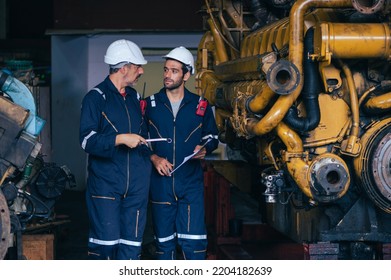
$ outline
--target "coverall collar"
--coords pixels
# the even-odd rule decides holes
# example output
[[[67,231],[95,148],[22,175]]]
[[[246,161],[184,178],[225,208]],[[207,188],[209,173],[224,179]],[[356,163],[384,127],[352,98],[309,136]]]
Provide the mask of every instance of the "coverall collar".
[[[105,80],[106,80],[106,81],[108,85],[109,90],[115,92],[117,94],[122,96],[121,94],[110,79],[108,74]],[[133,88],[129,87],[125,87],[125,91],[126,95],[130,94],[131,93],[131,89]]]
[[[165,88],[162,88],[159,92],[160,94],[156,97],[159,98],[161,102],[166,104],[170,104],[170,102],[166,93],[166,92]],[[184,88],[184,96],[182,100],[181,104],[185,104],[190,102],[191,101],[190,96],[191,96],[191,92],[186,88]]]

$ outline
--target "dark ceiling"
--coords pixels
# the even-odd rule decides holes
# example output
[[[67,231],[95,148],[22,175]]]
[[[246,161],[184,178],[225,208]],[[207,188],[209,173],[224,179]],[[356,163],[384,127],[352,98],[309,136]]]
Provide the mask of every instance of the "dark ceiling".
[[[202,18],[199,12],[205,0],[172,0],[168,1],[154,0],[144,0],[140,1],[120,0],[41,0],[37,1],[25,0],[7,0],[7,17],[6,21],[7,27],[7,39],[20,39],[45,38],[46,30],[67,30],[122,29],[140,31],[202,31]]]
[[[203,22],[200,10],[205,0],[172,0],[168,1],[154,0],[143,0],[139,1],[125,0],[40,0],[36,1],[30,0],[6,0],[6,17],[2,18],[0,24],[5,24],[6,28],[5,38],[0,40],[0,67],[10,60],[33,60],[35,65],[49,65],[51,57],[50,34],[58,32],[64,33],[91,32],[106,30],[110,32],[116,31],[155,32],[163,31],[168,32],[187,32],[202,31]]]

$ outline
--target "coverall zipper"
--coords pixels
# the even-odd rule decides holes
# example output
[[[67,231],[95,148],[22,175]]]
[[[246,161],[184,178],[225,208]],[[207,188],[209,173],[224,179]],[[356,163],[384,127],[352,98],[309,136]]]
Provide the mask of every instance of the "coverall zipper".
[[[126,189],[123,197],[125,198],[127,195],[128,190],[129,188],[130,170],[130,152],[128,148],[127,155],[127,176]],[[126,105],[126,99],[124,95],[123,99],[124,101],[124,105],[127,115],[128,119],[129,133],[131,133],[131,122],[129,113],[128,109]]]
[[[173,148],[173,164],[175,167],[175,160],[176,148],[175,150],[176,142],[176,134],[175,117],[174,120],[174,131]],[[173,181],[172,186],[173,194],[174,196],[176,201],[178,200],[177,195],[176,197],[175,186],[175,174],[173,174],[172,179],[172,183]]]
[[[173,134],[173,165],[175,166],[175,160],[176,148],[175,150],[176,144],[176,123],[175,125],[176,118],[171,108],[171,106],[169,106],[165,103],[166,108],[170,111],[173,117],[173,125],[174,129]],[[172,190],[176,201],[178,200],[175,190],[175,174],[173,174],[172,177]],[[181,105],[178,110],[177,115],[183,106],[183,105]]]

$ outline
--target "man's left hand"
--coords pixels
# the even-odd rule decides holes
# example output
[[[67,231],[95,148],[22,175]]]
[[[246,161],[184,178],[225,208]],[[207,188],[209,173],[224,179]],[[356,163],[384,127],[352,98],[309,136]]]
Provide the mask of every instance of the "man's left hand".
[[[204,159],[206,154],[206,149],[200,145],[197,145],[194,150],[193,152],[197,152],[196,151],[200,150],[197,154],[193,156],[193,159]]]

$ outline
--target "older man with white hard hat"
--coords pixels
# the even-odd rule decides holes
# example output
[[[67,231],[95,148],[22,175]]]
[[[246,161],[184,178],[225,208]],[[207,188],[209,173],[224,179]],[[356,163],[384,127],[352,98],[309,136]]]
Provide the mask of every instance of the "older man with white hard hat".
[[[140,107],[140,97],[136,90],[132,87],[144,72],[143,67],[147,62],[144,58],[140,48],[133,42],[121,39],[114,42],[109,46],[104,57],[104,62],[109,65],[109,74],[105,80],[89,91],[85,96],[82,103],[80,125],[80,145],[88,155],[88,173],[86,199],[90,225],[88,245],[88,259],[140,259],[143,232],[145,227],[151,166],[149,159],[150,151],[145,140],[147,136],[147,128]]]

